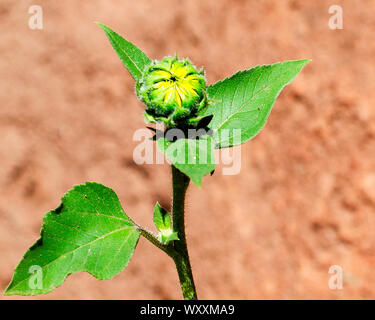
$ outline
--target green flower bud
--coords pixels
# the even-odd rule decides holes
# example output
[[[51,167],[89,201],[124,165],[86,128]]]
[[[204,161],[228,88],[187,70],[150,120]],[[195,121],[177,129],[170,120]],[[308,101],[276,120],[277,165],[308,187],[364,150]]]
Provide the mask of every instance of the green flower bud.
[[[146,67],[141,78],[139,80],[136,87],[138,96],[146,105],[145,117],[146,121],[151,122],[162,121],[169,127],[183,126],[187,123],[193,123],[198,111],[207,106],[206,82],[203,71],[197,71],[191,62],[186,59],[180,60],[176,57],[167,57],[160,61],[153,61],[150,65]]]

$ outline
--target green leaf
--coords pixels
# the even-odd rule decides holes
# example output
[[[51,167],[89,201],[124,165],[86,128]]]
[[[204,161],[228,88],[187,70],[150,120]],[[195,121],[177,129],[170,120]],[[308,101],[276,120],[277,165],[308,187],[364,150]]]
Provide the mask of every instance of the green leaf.
[[[35,295],[49,292],[62,284],[67,276],[73,273],[84,271],[88,272],[99,279],[110,279],[126,267],[133,253],[139,239],[139,232],[135,225],[126,215],[114,191],[100,184],[94,183],[87,183],[83,185],[76,186],[64,195],[61,205],[56,209],[47,213],[44,218],[40,238],[26,253],[16,269],[11,282],[6,290],[5,295]]]
[[[156,227],[159,232],[162,229],[170,229],[171,227],[171,219],[170,215],[165,209],[161,207],[159,203],[156,203],[154,210],[153,220]]]
[[[123,63],[130,73],[136,82],[140,78],[144,69],[151,61],[142,51],[130,42],[126,40],[118,34],[104,24],[98,23],[99,26],[104,30],[112,45],[115,50]]]
[[[157,144],[160,151],[164,153],[166,157],[175,167],[186,175],[199,187],[201,186],[203,176],[209,174],[215,169],[214,146],[214,141],[211,136],[206,135],[196,139],[178,139],[174,142],[171,142],[164,138],[160,138],[157,140]]]
[[[171,217],[169,213],[157,203],[156,204],[155,206],[153,220],[156,227],[159,232],[158,237],[161,242],[165,244],[167,244],[171,241],[175,240],[179,240],[178,235],[178,233],[173,231],[173,230],[171,222]]]
[[[241,71],[231,76],[208,87],[208,96],[212,102],[203,114],[206,115],[214,115],[208,127],[214,130],[214,137],[216,144],[216,148],[223,148],[241,144],[256,136],[265,124],[272,107],[277,97],[283,88],[293,80],[302,69],[310,60],[298,60],[294,61],[288,61],[271,65],[258,66],[249,70]]]

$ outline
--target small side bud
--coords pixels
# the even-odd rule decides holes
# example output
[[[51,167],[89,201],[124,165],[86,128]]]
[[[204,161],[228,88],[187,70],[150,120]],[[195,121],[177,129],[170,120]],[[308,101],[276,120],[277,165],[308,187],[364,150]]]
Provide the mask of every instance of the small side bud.
[[[163,244],[167,244],[172,241],[177,240],[179,240],[177,232],[174,232],[173,229],[171,221],[171,217],[169,213],[158,204],[160,203],[156,203],[154,210],[154,214],[153,219],[155,225],[158,231],[159,231],[158,236],[159,241],[163,243]]]

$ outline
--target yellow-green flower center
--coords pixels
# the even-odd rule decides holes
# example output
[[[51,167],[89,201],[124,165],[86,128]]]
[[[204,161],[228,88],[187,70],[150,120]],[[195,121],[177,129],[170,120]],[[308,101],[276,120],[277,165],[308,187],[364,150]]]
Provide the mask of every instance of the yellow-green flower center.
[[[194,116],[201,105],[206,103],[206,85],[204,75],[196,70],[189,60],[178,60],[177,58],[167,57],[160,61],[154,61],[151,65],[146,68],[142,77],[137,85],[137,92],[141,100],[146,104],[147,108],[146,112],[148,117],[159,118],[168,119],[169,122],[176,122]]]
[[[154,71],[152,76],[161,79],[163,79],[153,84],[154,90],[152,94],[155,95],[162,94],[164,97],[163,102],[166,103],[171,100],[175,100],[175,102],[178,106],[182,106],[182,102],[188,98],[199,97],[199,96],[195,87],[199,87],[199,75],[195,74],[187,74],[188,71],[186,66],[178,66],[176,63],[172,65],[171,71],[159,70]]]

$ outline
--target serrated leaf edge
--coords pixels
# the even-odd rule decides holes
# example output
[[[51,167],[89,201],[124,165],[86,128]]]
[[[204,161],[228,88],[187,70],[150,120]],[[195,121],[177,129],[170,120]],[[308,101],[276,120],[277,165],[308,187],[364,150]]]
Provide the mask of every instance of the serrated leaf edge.
[[[52,291],[63,284],[69,275],[74,273],[69,273],[64,276],[62,281],[60,285],[55,286],[45,289],[45,291],[40,293],[35,294],[31,293],[33,292],[27,293],[21,290],[13,290],[9,291],[13,282],[16,271],[28,253],[37,245],[42,242],[44,229],[45,227],[44,225],[49,215],[56,214],[55,212],[57,209],[50,211],[46,213],[43,219],[42,227],[40,232],[40,236],[28,250],[26,251],[21,260],[16,267],[11,280],[9,284],[5,290],[3,294],[6,296],[15,295],[30,296],[42,294],[46,294]],[[130,228],[134,228],[134,232],[139,232],[137,227],[126,215],[122,207],[121,206],[123,214],[130,220],[123,219],[118,217],[100,214],[109,218],[117,219],[129,223],[133,223],[133,226],[127,226],[113,231],[95,239],[92,241],[83,245],[82,246],[64,254],[65,255],[71,254],[75,251],[93,243],[106,237],[110,235]],[[69,194],[73,192],[77,192],[78,188],[91,185],[102,185],[95,182],[87,182],[84,184],[76,185],[71,189],[66,192],[61,199],[61,203],[58,208],[59,208]],[[86,272],[96,278],[100,280],[108,280],[112,279],[115,275],[109,278],[99,278],[91,272],[83,270],[76,273],[82,272]],[[21,280],[14,288],[15,288],[25,281],[29,280],[32,275],[31,273],[29,276]],[[60,256],[55,259],[51,261],[47,264],[42,266],[43,268],[56,261],[63,256]],[[140,238],[139,235],[137,241],[134,246],[131,253],[133,254]],[[127,237],[124,242],[121,246],[122,247],[125,242],[127,242],[130,236],[134,233],[130,233]],[[128,262],[124,267],[124,270],[130,261],[130,258]]]

